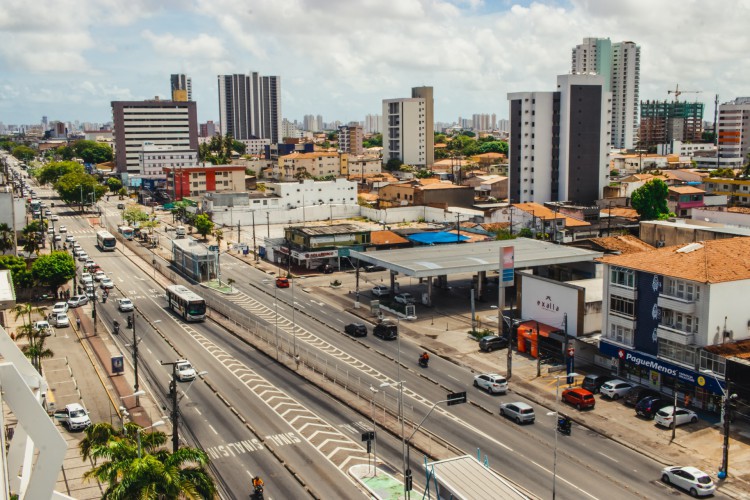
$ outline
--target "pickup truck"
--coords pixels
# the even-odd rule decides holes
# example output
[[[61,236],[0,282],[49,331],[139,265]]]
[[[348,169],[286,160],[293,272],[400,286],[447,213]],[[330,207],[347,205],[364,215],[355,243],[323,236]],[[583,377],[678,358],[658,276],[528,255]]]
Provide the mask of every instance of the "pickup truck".
[[[54,414],[55,419],[60,421],[63,426],[72,431],[77,430],[83,430],[91,425],[91,421],[87,412],[83,406],[77,403],[73,403],[65,406],[65,408],[57,411]]]

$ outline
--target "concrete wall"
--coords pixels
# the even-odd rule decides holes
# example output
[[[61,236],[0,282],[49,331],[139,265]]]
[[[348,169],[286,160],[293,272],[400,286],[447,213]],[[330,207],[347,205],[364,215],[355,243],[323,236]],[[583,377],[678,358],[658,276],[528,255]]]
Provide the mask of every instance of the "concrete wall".
[[[747,228],[750,228],[750,214],[743,213],[729,212],[722,210],[708,210],[700,208],[693,208],[691,211],[691,218],[695,220],[703,221]]]

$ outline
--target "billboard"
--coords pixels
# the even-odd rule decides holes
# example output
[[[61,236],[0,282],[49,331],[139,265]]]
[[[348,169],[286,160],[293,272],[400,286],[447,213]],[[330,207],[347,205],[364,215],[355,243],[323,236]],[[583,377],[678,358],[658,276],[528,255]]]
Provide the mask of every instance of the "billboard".
[[[521,319],[526,320],[534,320],[547,325],[563,329],[565,321],[565,314],[567,314],[567,333],[571,338],[583,333],[583,320],[582,316],[584,296],[584,289],[577,286],[555,281],[525,273],[519,273],[521,284]]]
[[[504,247],[501,250],[502,269],[501,274],[502,281],[501,286],[506,287],[512,287],[514,284],[514,246]]]

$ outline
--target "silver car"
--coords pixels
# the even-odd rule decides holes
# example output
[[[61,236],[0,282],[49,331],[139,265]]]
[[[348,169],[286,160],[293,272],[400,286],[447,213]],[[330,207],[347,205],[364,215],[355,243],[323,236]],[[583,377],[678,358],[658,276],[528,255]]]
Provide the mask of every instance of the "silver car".
[[[505,394],[508,390],[508,383],[506,378],[498,374],[482,374],[474,376],[474,386],[485,390],[490,393],[500,393]]]
[[[633,387],[633,384],[619,379],[615,379],[604,383],[600,388],[600,394],[614,400],[624,397]]]
[[[535,419],[535,415],[533,407],[523,402],[513,402],[509,403],[504,403],[500,405],[500,415],[504,416],[513,420],[518,424],[533,423]]]

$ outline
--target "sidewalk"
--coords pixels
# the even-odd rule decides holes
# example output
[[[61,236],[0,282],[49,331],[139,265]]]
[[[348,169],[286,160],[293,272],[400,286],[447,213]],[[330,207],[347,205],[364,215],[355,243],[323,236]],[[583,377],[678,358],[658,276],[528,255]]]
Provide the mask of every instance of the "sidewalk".
[[[716,477],[722,458],[723,428],[715,419],[677,428],[675,440],[671,440],[671,430],[656,427],[653,421],[647,421],[636,417],[633,409],[620,401],[612,401],[598,397],[596,410],[580,412],[565,405],[565,411],[576,423],[614,440],[665,465],[693,465]],[[419,307],[420,318],[412,321],[400,321],[400,331],[421,347],[478,373],[487,372],[505,373],[507,364],[507,350],[502,350],[490,353],[479,352],[477,342],[466,333],[471,329],[471,316],[462,309],[436,311],[432,308]],[[300,283],[319,298],[371,322],[375,320],[368,307],[370,283],[380,282],[380,276],[360,275],[360,308],[354,309],[354,273],[337,273],[335,278],[345,282],[341,289],[334,289],[327,285],[333,279],[330,275],[306,276]],[[729,462],[729,479],[719,483],[721,491],[736,498],[750,498],[750,425],[744,422],[734,422],[730,433]],[[537,360],[514,352],[512,387],[515,392],[549,408],[555,406],[556,380],[553,374],[548,374],[548,365],[542,365],[541,376],[537,377]],[[255,262],[252,255],[239,255],[241,260],[269,274],[276,274],[276,266],[264,261]],[[490,329],[496,328],[497,312],[484,310],[477,313],[477,320],[488,325]],[[586,375],[586,368],[577,368],[575,372]],[[658,477],[660,471],[654,470],[654,477]]]

